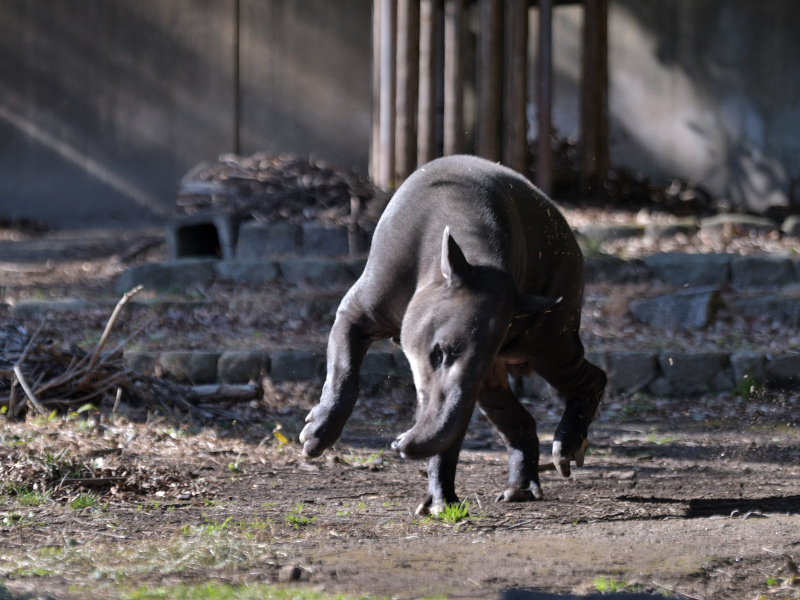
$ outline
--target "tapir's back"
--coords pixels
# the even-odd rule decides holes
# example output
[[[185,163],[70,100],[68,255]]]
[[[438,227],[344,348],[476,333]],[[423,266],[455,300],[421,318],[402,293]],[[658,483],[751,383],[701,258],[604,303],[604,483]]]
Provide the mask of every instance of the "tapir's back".
[[[576,266],[582,272],[580,251],[564,218],[547,198],[524,177],[503,166],[477,157],[458,155],[438,159],[416,170],[397,191],[388,205],[377,226],[368,263],[358,287],[366,287],[372,297],[386,295],[383,301],[373,298],[371,304],[394,305],[399,316],[418,285],[424,285],[426,278],[440,277],[439,265],[442,233],[447,226],[470,263],[497,267],[509,271],[517,284],[518,292],[562,296],[575,293],[574,289],[566,290],[558,275],[566,269],[573,272],[568,288],[574,288]]]

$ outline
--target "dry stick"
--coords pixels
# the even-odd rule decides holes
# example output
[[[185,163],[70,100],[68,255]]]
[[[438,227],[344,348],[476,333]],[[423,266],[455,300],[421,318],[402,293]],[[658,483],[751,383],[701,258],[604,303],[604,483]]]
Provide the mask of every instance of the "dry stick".
[[[21,366],[27,358],[45,323],[43,319],[26,346],[13,368],[14,373],[16,380],[22,387],[28,397],[32,399],[32,403],[42,414],[46,415],[41,406],[38,402],[22,376],[21,371]],[[11,384],[8,418],[15,418],[25,405],[25,402],[16,407],[15,381],[12,377]]]
[[[19,382],[31,403],[37,410],[40,414],[46,417],[48,413],[45,408],[41,405],[31,389],[28,385],[22,373],[20,366],[18,364],[14,366],[14,371]]]
[[[101,352],[107,341],[113,327],[123,307],[131,298],[142,290],[143,286],[139,285],[124,294],[115,307],[102,335],[94,350],[86,370],[84,377],[78,382],[77,387],[81,387],[86,384],[99,357]]]
[[[109,353],[108,358],[115,356],[118,353],[123,350],[124,347],[128,345],[131,340],[139,335],[148,327],[155,321],[158,320],[158,317],[153,317],[132,333],[126,338],[116,347]],[[106,359],[100,361],[101,364],[105,362]]]

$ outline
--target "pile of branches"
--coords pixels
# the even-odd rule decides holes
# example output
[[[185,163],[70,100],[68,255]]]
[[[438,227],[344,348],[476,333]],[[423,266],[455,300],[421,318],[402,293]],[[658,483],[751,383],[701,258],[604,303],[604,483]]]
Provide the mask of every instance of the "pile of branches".
[[[258,386],[184,386],[128,370],[123,366],[122,351],[129,341],[148,327],[148,322],[108,353],[103,351],[122,308],[132,296],[142,290],[140,286],[124,295],[117,304],[100,339],[92,350],[88,352],[76,347],[65,348],[57,342],[42,337],[44,321],[30,338],[22,326],[13,326],[0,329],[0,407],[9,419],[18,417],[27,410],[33,410],[47,418],[54,410],[70,412],[81,410],[88,406],[100,406],[103,402],[112,403],[115,411],[123,398],[127,404],[173,413],[178,409],[200,418],[233,418],[233,415],[220,407],[220,401],[225,404],[257,398],[261,392]]]
[[[178,214],[191,214],[210,209],[226,212],[234,221],[253,219],[262,222],[282,221],[297,222],[314,221],[343,224],[355,220],[361,222],[376,222],[383,207],[383,195],[369,180],[349,171],[289,155],[271,156],[261,152],[248,157],[223,154],[216,163],[202,163],[193,168],[184,178],[178,191],[177,210]]]

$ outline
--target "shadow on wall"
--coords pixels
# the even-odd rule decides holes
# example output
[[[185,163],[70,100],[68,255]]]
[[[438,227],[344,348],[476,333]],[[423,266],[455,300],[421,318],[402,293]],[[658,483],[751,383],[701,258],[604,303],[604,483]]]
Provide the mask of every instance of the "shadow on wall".
[[[793,0],[769,0],[763,3],[683,0],[670,3],[612,0],[609,31],[610,49],[612,136],[612,162],[669,177],[676,176],[707,188],[713,195],[727,199],[734,208],[762,212],[781,207],[800,209],[797,184],[800,179],[800,72],[795,67],[800,61],[800,14]]]
[[[86,0],[79,11],[65,3],[44,3],[33,0],[9,0],[0,12],[0,85],[3,90],[0,108],[0,197],[4,217],[37,219],[57,227],[105,226],[160,221],[173,210],[176,186],[183,175],[198,162],[235,150],[238,127],[251,151],[296,152],[351,166],[366,167],[369,130],[370,6],[350,0],[361,8],[349,16],[317,0],[289,3],[276,0],[175,0],[171,2],[124,0]],[[237,37],[236,7],[240,2],[242,30]],[[239,89],[236,84],[237,56],[241,62]],[[241,54],[237,53],[236,39],[241,39]]]

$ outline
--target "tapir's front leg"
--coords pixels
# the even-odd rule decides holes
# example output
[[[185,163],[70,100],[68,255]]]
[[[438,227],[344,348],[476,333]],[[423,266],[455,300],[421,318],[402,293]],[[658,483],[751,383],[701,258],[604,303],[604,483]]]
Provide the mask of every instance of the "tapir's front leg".
[[[459,438],[444,452],[428,459],[427,469],[429,493],[416,510],[416,515],[437,515],[444,510],[446,504],[457,504],[459,499],[455,491],[455,475],[460,451],[466,432],[466,428]]]
[[[521,404],[510,389],[508,383],[508,374],[504,361],[498,359],[486,380],[477,401],[479,408],[503,438],[509,454],[508,485],[497,497],[495,501],[513,502],[539,500],[543,498],[538,472],[539,444],[535,419]]]
[[[305,418],[306,424],[299,437],[304,446],[303,451],[305,456],[317,457],[338,440],[345,424],[351,414],[357,400],[359,369],[369,346],[373,339],[357,324],[358,318],[352,311],[339,309],[329,338],[327,354],[327,374],[320,401]]]

